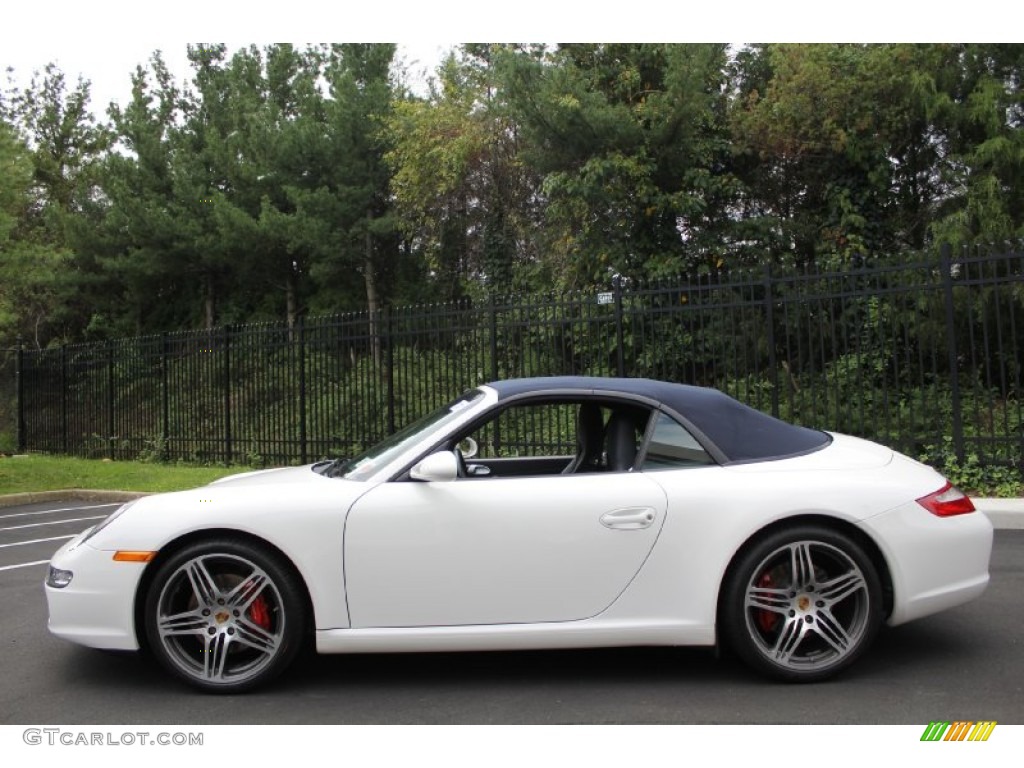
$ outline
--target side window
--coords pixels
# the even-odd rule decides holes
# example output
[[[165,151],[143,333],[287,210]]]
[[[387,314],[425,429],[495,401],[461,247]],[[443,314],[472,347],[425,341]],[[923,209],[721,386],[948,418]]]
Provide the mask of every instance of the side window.
[[[576,475],[598,472],[628,472],[633,470],[650,413],[648,408],[625,402],[587,398],[578,400],[532,401],[518,403],[504,409],[488,422],[461,436],[458,445],[466,462],[465,472],[471,477],[500,477],[552,475]]]
[[[645,471],[703,466],[714,463],[712,459],[688,431],[680,424],[664,413],[659,413],[641,468]]]
[[[470,436],[477,444],[476,459],[513,458],[529,458],[567,456],[575,453],[576,415],[577,406],[570,403],[561,402],[516,405],[505,409],[494,419],[478,429]]]

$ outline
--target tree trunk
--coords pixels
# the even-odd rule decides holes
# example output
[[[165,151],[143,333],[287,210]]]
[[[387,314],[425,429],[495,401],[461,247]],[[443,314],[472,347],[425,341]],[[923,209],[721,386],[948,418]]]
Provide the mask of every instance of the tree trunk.
[[[293,333],[297,320],[296,282],[294,272],[289,270],[286,280],[285,290],[286,296],[286,319],[288,331],[288,337],[289,341],[293,341]]]
[[[215,292],[214,277],[211,272],[207,272],[204,277],[205,327],[208,330],[214,327],[216,318],[215,311]]]
[[[381,343],[379,323],[379,298],[373,256],[373,241],[369,226],[372,219],[372,211],[367,211],[367,224],[365,236],[364,266],[363,271],[366,290],[369,325],[369,333],[375,369],[381,370]]]

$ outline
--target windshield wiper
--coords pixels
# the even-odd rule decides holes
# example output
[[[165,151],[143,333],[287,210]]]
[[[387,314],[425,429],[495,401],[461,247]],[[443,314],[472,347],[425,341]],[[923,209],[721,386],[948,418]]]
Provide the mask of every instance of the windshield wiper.
[[[326,477],[336,477],[342,472],[342,468],[351,460],[347,457],[340,457],[327,461],[322,469],[318,466],[314,469]]]

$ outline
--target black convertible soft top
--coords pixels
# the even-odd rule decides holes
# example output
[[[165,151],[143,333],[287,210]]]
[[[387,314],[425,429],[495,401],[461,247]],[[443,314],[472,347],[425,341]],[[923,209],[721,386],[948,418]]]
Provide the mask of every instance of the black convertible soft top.
[[[658,402],[668,410],[673,411],[698,432],[697,438],[711,443],[726,463],[733,463],[771,460],[809,453],[825,447],[832,441],[827,433],[789,424],[741,403],[718,390],[649,379],[561,376],[517,379],[492,382],[486,385],[497,391],[500,400],[531,394],[620,394],[637,396]]]

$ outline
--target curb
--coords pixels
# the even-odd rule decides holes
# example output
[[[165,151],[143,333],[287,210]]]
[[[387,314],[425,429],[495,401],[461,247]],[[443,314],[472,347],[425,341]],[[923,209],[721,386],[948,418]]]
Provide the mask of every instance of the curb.
[[[988,517],[996,529],[1024,530],[1024,498],[1011,499],[987,498],[972,498],[976,508]]]
[[[113,503],[130,501],[150,494],[146,492],[133,492],[109,490],[68,489],[49,491],[18,493],[6,495],[0,495],[0,508],[19,505],[57,501],[84,501],[107,502]]]

